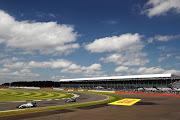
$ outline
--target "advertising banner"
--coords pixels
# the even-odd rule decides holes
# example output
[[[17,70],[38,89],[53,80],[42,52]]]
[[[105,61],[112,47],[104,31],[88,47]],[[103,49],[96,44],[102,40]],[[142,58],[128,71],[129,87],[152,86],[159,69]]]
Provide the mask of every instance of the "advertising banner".
[[[108,104],[113,105],[123,105],[130,106],[141,100],[142,99],[132,99],[127,98],[120,100],[119,100]]]

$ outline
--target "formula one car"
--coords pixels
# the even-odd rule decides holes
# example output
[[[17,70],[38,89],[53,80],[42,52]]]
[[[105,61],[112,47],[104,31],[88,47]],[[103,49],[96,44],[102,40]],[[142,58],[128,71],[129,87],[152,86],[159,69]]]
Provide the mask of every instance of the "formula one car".
[[[70,98],[64,102],[70,103],[71,102],[76,102],[76,98],[75,97],[71,97],[73,98]]]
[[[17,106],[17,108],[22,109],[22,108],[26,108],[37,107],[36,103],[34,102],[31,102]]]

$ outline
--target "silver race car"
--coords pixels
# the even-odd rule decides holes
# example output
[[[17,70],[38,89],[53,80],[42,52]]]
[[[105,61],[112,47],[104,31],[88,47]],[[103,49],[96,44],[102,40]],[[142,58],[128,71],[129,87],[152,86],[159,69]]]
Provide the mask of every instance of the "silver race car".
[[[36,103],[34,102],[31,102],[17,106],[17,108],[22,109],[22,108],[26,108],[37,107]]]

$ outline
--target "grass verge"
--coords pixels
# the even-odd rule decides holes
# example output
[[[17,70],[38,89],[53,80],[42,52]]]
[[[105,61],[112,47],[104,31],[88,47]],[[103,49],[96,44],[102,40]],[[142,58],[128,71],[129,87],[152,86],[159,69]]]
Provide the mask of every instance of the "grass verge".
[[[73,95],[61,93],[49,91],[39,91],[23,90],[17,90],[5,89],[7,90],[0,91],[0,102],[16,101],[23,101],[38,100],[54,99],[59,99],[64,98],[73,97]]]

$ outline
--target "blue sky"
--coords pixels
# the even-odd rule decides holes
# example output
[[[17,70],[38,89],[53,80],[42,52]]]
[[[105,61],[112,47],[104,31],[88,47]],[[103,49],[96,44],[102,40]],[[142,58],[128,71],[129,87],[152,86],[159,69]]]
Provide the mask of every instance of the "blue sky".
[[[87,77],[110,76],[127,75],[142,74],[149,74],[172,73],[180,75],[180,50],[179,46],[180,42],[180,0],[110,0],[91,0],[87,1],[83,0],[33,0],[29,1],[19,0],[1,0],[0,5],[0,83],[19,81],[50,80],[57,81],[63,78],[74,78]]]

